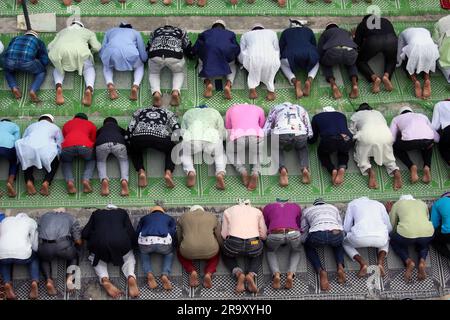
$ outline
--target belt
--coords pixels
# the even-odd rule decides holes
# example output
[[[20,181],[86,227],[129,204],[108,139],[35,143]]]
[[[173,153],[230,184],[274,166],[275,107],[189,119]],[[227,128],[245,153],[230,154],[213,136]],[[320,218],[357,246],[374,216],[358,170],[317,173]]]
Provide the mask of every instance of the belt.
[[[288,228],[277,228],[270,231],[271,234],[284,234],[295,231],[299,231],[298,229]]]
[[[70,236],[64,236],[66,237],[62,237],[56,240],[53,240],[41,239],[42,242],[47,243],[55,243],[66,240],[70,240],[73,238]]]
[[[237,240],[248,241],[259,240],[259,237],[250,238],[246,239],[243,239],[238,237],[232,236],[228,236],[227,239],[232,239]]]

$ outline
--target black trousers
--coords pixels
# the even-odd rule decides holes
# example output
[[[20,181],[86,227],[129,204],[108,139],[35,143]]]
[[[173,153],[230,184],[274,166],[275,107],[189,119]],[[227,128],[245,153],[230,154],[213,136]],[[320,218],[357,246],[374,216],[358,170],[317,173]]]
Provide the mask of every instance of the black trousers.
[[[448,165],[450,165],[450,126],[448,126],[442,130],[440,134],[440,140],[438,145],[441,155],[447,164]]]
[[[408,155],[408,151],[416,150],[420,150],[423,160],[425,166],[431,167],[432,152],[433,148],[432,148],[434,141],[431,139],[424,139],[404,141],[398,138],[393,145],[393,149],[395,157],[399,159],[410,169],[414,164]]]
[[[450,234],[443,234],[441,231],[441,227],[435,229],[434,240],[433,238],[432,245],[438,252],[440,254],[448,259],[450,259],[450,251],[447,245],[450,244]]]
[[[349,152],[353,145],[352,139],[346,140],[340,135],[336,136],[321,137],[321,139],[318,148],[318,156],[319,160],[329,173],[331,174],[333,170],[340,168],[347,168],[349,157]],[[331,159],[331,154],[337,152],[338,163],[337,168],[333,163]]]
[[[44,169],[46,173],[44,177],[44,182],[48,182],[50,185],[54,177],[59,166],[59,161],[58,157],[55,157],[51,164],[51,170],[52,171],[48,172]],[[28,167],[24,172],[25,182],[26,182],[30,181],[34,183],[34,179],[33,172],[35,167]]]
[[[165,170],[169,170],[173,172],[175,168],[175,164],[172,160],[171,154],[173,147],[174,149],[175,144],[170,137],[165,138],[161,138],[152,136],[139,136],[131,138],[130,143],[130,153],[133,164],[137,172],[138,170],[145,169],[144,166],[143,154],[144,150],[148,148],[152,148],[164,153],[165,155]]]
[[[364,76],[369,82],[373,82],[371,77],[375,74],[372,69],[368,63],[371,59],[380,53],[383,53],[384,59],[384,72],[389,74],[390,79],[395,70],[397,61],[397,53],[398,39],[395,34],[390,34],[388,35],[376,35],[370,36],[366,38],[360,48],[357,61],[357,65],[358,69]]]
[[[52,270],[51,269],[51,262],[58,258],[66,260],[67,266],[74,265],[78,265],[78,252],[73,241],[68,239],[58,240],[53,243],[48,243],[41,240],[38,247],[38,253],[41,269],[45,279],[51,279]]]
[[[322,55],[320,62],[322,66],[326,80],[334,79],[333,70],[333,66],[343,64],[347,69],[349,77],[352,78],[353,76],[357,77],[358,76],[356,64],[357,56],[358,55],[357,51],[353,49],[349,50],[335,47],[336,48],[331,48],[325,51]]]
[[[245,273],[249,273],[251,272],[257,274],[261,265],[263,257],[262,253],[263,251],[263,244],[261,240],[257,238],[249,239],[244,239],[233,237],[228,237],[224,242],[224,248],[222,252],[223,261],[226,267],[231,271],[236,271],[236,269],[240,269]],[[239,267],[237,258],[240,256],[248,258],[248,267],[246,271]]]

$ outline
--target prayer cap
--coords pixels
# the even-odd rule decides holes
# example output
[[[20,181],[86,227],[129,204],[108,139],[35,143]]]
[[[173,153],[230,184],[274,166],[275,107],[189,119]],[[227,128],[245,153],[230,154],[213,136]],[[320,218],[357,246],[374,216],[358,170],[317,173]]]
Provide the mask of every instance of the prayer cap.
[[[215,24],[220,24],[224,27],[226,28],[226,24],[223,20],[219,19],[217,20],[213,23],[213,27]]]
[[[72,22],[72,26],[74,24],[78,24],[80,26],[84,28],[84,24],[80,21],[79,20],[75,20]]]
[[[165,212],[163,208],[160,206],[155,206],[151,208],[150,209],[150,213],[157,212],[157,211],[165,213],[163,212]]]
[[[300,20],[294,19],[289,19],[290,25],[292,27],[297,25],[298,26],[303,26],[303,24]]]
[[[324,108],[323,106],[323,111],[326,112],[334,112],[335,110],[335,108],[331,106],[325,106]]]
[[[191,207],[190,206],[190,211],[192,212],[198,210],[205,211],[203,207],[199,205],[195,205]]]
[[[406,111],[413,112],[412,108],[408,106],[405,106],[400,109],[398,114],[400,115]]]
[[[362,103],[362,105],[361,103],[356,111],[372,110],[374,109],[370,106],[370,105],[366,103]]]
[[[322,199],[324,198],[318,198],[314,201],[313,205],[315,206],[318,205],[323,205],[327,203]]]
[[[337,24],[333,22],[330,22],[326,24],[325,30],[327,30],[334,27],[338,27],[338,26]]]
[[[84,113],[78,113],[73,117],[76,118],[80,118],[86,120],[88,120],[88,116]]]
[[[122,21],[119,26],[121,28],[132,28],[132,25],[130,23],[123,21]]]
[[[252,30],[256,29],[257,28],[265,29],[264,28],[264,26],[262,24],[258,23],[257,23],[253,25],[251,29]]]
[[[414,200],[414,197],[412,195],[408,194],[409,195],[401,195],[399,199],[400,200]]]
[[[54,117],[50,114],[44,114],[40,116],[38,120],[39,121],[43,119],[44,118],[49,118],[53,124],[54,120]]]
[[[33,30],[29,30],[25,32],[25,35],[32,35],[36,37],[37,38],[39,38],[39,36],[37,32]]]

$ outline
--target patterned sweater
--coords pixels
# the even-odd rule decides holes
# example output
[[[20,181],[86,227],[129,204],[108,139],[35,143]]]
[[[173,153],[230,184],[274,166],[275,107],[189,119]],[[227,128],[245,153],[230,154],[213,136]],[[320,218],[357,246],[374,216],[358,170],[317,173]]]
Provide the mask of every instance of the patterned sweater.
[[[180,137],[180,126],[176,115],[172,111],[162,108],[152,106],[135,111],[129,124],[127,130],[125,138],[128,142],[132,137],[143,136],[152,136],[162,138],[172,138],[173,141],[178,141]]]
[[[147,45],[147,50],[149,58],[165,56],[164,57],[168,58],[169,57],[179,59],[183,59],[183,52],[189,57],[191,56],[192,46],[186,31],[176,27],[168,25],[158,28],[152,32],[149,41]]]

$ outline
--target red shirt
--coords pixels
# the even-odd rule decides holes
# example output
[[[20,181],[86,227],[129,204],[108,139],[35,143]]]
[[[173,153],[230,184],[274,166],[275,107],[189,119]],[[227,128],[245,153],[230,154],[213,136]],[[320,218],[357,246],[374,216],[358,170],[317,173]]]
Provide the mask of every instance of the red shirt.
[[[79,118],[75,118],[65,123],[62,130],[64,140],[62,144],[62,148],[65,148],[75,146],[85,146],[91,148],[94,146],[96,138],[96,126],[90,121]]]

